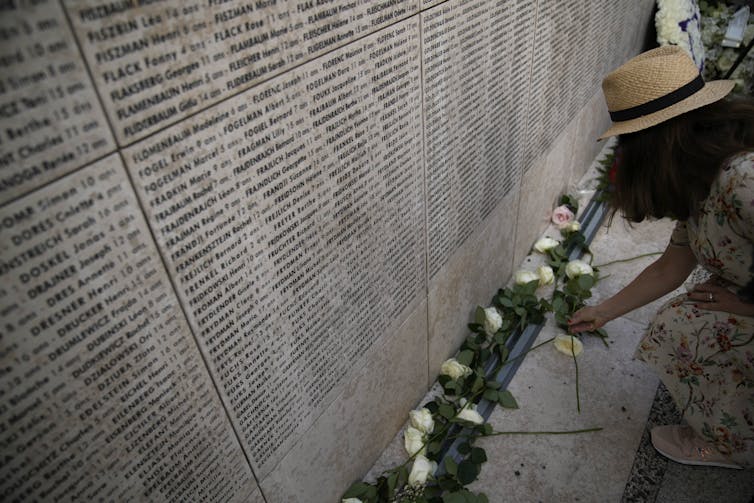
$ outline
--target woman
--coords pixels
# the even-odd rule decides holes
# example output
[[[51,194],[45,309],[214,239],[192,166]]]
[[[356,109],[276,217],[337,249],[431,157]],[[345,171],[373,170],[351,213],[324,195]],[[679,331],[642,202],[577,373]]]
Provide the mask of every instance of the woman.
[[[582,308],[569,322],[571,332],[590,331],[679,287],[698,263],[712,274],[712,279],[663,305],[637,348],[637,356],[655,369],[684,415],[687,426],[662,426],[652,429],[652,443],[661,454],[681,463],[741,468],[754,466],[754,105],[751,101],[733,101],[726,98],[734,84],[730,81],[703,82],[693,62],[683,50],[669,45],[636,56],[604,79],[603,89],[613,125],[601,138],[618,135],[622,159],[617,173],[614,208],[635,223],[647,218],[671,217],[678,221],[664,254],[625,288],[599,305]]]

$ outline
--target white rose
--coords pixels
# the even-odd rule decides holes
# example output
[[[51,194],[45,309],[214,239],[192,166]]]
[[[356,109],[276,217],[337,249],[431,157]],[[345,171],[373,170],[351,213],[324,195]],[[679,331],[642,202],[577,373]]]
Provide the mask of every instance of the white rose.
[[[409,415],[411,426],[417,430],[425,434],[428,434],[432,432],[434,427],[434,421],[431,412],[426,408],[421,408],[421,409],[409,411]]]
[[[450,358],[443,363],[440,370],[441,374],[450,376],[451,378],[456,379],[470,375],[472,371],[468,366],[461,364],[456,360],[454,358]]]
[[[487,333],[492,334],[496,333],[500,328],[502,324],[502,318],[501,316],[495,307],[489,307],[484,309],[485,316],[485,320],[484,325]]]
[[[578,356],[583,350],[583,344],[578,338],[568,335],[560,335],[555,337],[554,345],[557,350],[569,356]]]
[[[535,273],[531,271],[523,270],[518,270],[514,275],[514,279],[515,283],[519,285],[523,285],[535,281],[539,282],[539,276]]]
[[[437,463],[429,460],[423,455],[417,455],[415,459],[408,479],[408,483],[413,486],[422,486],[426,484],[428,476],[436,471],[437,467]]]
[[[552,284],[554,283],[554,273],[551,267],[546,265],[538,266],[537,274],[539,278],[539,285],[542,286]]]
[[[547,251],[556,247],[561,243],[556,240],[549,237],[542,237],[535,243],[533,248],[538,252],[543,254],[547,252]]]
[[[572,221],[567,224],[564,228],[567,232],[575,232],[579,231],[581,227],[580,222],[576,221]]]
[[[471,405],[470,406],[466,406],[458,413],[457,418],[463,420],[476,424],[484,424],[484,419],[476,410],[475,406]]]
[[[364,503],[358,498],[344,498],[346,499],[342,499],[341,503]]]
[[[573,260],[566,265],[565,271],[567,276],[571,279],[582,275],[593,275],[593,270],[591,266],[585,262],[580,260]]]
[[[424,454],[425,452],[425,447],[424,434],[419,430],[408,425],[404,433],[404,446],[409,455],[411,456],[417,453]]]

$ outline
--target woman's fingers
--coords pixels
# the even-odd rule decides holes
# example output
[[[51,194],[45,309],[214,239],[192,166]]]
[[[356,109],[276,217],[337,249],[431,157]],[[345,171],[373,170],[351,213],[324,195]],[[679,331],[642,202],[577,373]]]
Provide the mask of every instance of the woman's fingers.
[[[572,317],[568,320],[569,330],[570,332],[574,333],[586,331],[592,331],[598,328],[597,323],[597,317],[591,307],[586,307],[574,313]]]
[[[596,326],[594,322],[582,322],[578,323],[569,325],[569,332],[576,333],[588,331],[592,331],[596,329]]]
[[[703,283],[701,284],[695,285],[694,289],[688,294],[689,298],[695,301],[703,302],[708,304],[715,303],[729,295],[730,295],[730,292],[724,288],[720,286],[708,283]]]

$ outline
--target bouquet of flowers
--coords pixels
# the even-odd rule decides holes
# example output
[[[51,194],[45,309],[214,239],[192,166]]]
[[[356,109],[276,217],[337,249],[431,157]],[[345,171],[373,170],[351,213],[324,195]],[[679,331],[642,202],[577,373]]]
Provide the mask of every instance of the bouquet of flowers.
[[[705,54],[705,48],[702,43],[700,24],[700,7],[695,0],[657,0],[658,9],[655,18],[655,22],[657,33],[657,42],[661,45],[676,45],[684,48],[690,55],[700,70],[704,68]]]

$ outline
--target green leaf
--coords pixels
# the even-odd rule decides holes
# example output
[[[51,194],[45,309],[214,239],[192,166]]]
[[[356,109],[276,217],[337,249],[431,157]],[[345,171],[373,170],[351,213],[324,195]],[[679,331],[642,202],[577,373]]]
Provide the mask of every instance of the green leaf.
[[[464,365],[469,366],[473,360],[474,356],[474,352],[470,350],[464,350],[459,353],[456,359],[460,364]]]
[[[443,385],[443,389],[445,394],[451,396],[455,396],[459,394],[458,392],[458,388],[457,383],[453,382],[450,382],[445,385]]]
[[[539,285],[539,281],[535,280],[522,285],[521,292],[524,295],[533,295]]]
[[[581,289],[587,291],[591,289],[595,282],[593,276],[589,274],[585,274],[578,277],[578,284]]]
[[[471,445],[467,442],[462,442],[458,447],[457,449],[460,454],[465,455],[470,453],[471,449]]]
[[[453,407],[451,405],[447,404],[440,404],[438,408],[438,411],[439,415],[447,419],[450,419],[455,416],[455,411]]]
[[[443,495],[443,500],[442,498],[443,503],[466,503],[466,499],[462,493],[458,492],[453,492],[455,493],[450,493]]]
[[[474,351],[479,348],[479,343],[477,342],[477,338],[480,337],[483,339],[487,336],[482,332],[477,335],[469,335],[461,346],[461,350],[469,350]]]
[[[483,326],[479,324],[475,323],[470,323],[469,322],[468,327],[472,332],[477,333],[483,331]]]
[[[388,476],[387,480],[387,484],[390,495],[389,497],[392,497],[397,486],[398,479],[399,477],[398,473],[393,473]]]
[[[424,490],[424,497],[430,499],[437,498],[437,501],[441,501],[441,497],[443,490],[440,486],[427,486]],[[407,500],[400,500],[403,501],[409,501]]]
[[[488,435],[492,434],[494,430],[493,429],[492,425],[488,423],[484,423],[482,426],[482,431],[484,435]]]
[[[457,474],[458,464],[453,460],[451,456],[446,456],[444,462],[446,472],[451,475],[456,476]]]
[[[484,386],[484,380],[481,376],[477,375],[474,381],[471,389],[472,393],[476,393],[481,390]]]
[[[454,491],[460,488],[461,486],[458,480],[456,480],[455,476],[447,476],[440,479],[438,483],[441,488],[446,491]]]
[[[515,399],[509,390],[499,391],[499,402],[503,407],[507,408],[518,409],[518,405]]]
[[[481,306],[477,306],[475,313],[475,320],[477,324],[483,325],[486,319],[486,316],[484,310]]]
[[[498,400],[498,391],[489,388],[485,390],[483,394],[483,398],[488,400],[492,402],[497,402]]]
[[[503,362],[507,361],[509,354],[509,349],[505,346],[500,345],[499,352],[501,362]]]
[[[440,441],[434,441],[429,443],[426,447],[428,456],[431,456],[439,453],[442,447],[442,442]]]
[[[489,358],[491,354],[489,349],[485,348],[484,348],[480,351],[479,358],[480,362],[486,362]]]
[[[405,465],[398,468],[398,475],[397,486],[400,487],[407,483],[409,474],[408,468]]]
[[[475,447],[471,450],[470,459],[474,464],[480,464],[486,462],[488,458],[487,459],[486,453],[484,449],[479,447]]]
[[[343,495],[342,498],[361,498],[367,495],[370,489],[376,489],[369,484],[361,481],[356,481],[358,482],[353,483]]]
[[[579,207],[577,199],[573,196],[568,194],[563,194],[559,200],[558,205],[565,205],[569,207],[573,213],[576,213]]]
[[[493,390],[499,390],[502,385],[501,383],[496,381],[491,380],[487,380],[489,381],[486,381],[486,387]]]
[[[498,344],[502,346],[506,343],[509,336],[507,333],[496,333],[494,337],[494,341]]]
[[[552,307],[553,311],[558,312],[562,311],[563,308],[566,307],[562,297],[558,296],[553,298],[552,303]]]
[[[509,308],[513,307],[513,304],[510,298],[503,296],[499,296],[498,298],[499,302],[503,307],[507,307]]]
[[[386,477],[383,476],[378,478],[377,483],[378,494],[380,500],[389,500],[392,496],[390,489],[388,485],[388,482]]]
[[[477,464],[475,464],[468,460],[463,460],[458,466],[458,473],[457,477],[459,482],[463,485],[467,485],[474,481],[477,477],[479,472],[479,468]]]

